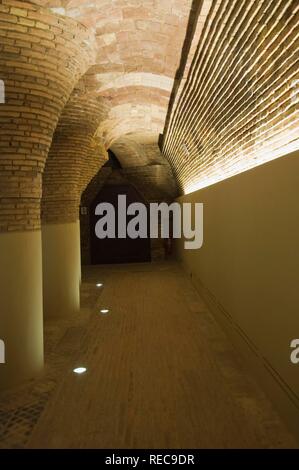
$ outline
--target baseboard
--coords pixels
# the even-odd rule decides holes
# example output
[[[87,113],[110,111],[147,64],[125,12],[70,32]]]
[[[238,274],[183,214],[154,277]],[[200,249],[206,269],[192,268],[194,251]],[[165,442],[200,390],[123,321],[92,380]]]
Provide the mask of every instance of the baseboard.
[[[296,393],[286,382],[281,375],[263,354],[258,347],[234,319],[230,313],[220,304],[214,295],[201,281],[194,272],[191,271],[187,264],[180,260],[180,262],[184,270],[191,279],[192,282],[199,294],[206,303],[217,321],[223,328],[232,343],[244,360],[250,371],[256,378],[258,382],[270,399],[279,414],[299,443],[299,397]]]

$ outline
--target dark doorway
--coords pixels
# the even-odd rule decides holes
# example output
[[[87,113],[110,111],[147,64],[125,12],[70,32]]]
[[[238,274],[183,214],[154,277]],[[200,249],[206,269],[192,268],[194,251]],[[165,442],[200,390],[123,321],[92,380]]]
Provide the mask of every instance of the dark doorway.
[[[118,195],[126,195],[127,199],[127,205],[136,202],[146,203],[134,187],[130,185],[111,185],[103,188],[98,194],[92,203],[90,209],[90,229],[91,251],[91,262],[93,265],[102,264],[151,262],[151,251],[150,238],[143,239],[139,238],[135,239],[131,239],[128,237],[124,239],[111,239],[107,238],[102,240],[96,237],[95,230],[95,226],[100,217],[94,213],[96,206],[101,202],[107,202],[113,205],[115,209],[116,219],[116,234],[117,232],[117,219]],[[127,221],[134,217],[127,216]]]

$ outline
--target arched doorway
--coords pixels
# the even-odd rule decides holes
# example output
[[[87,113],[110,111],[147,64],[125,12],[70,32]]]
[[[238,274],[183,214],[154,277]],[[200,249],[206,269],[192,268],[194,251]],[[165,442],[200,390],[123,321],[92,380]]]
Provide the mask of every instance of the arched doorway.
[[[101,189],[92,203],[90,207],[90,240],[91,264],[95,265],[100,264],[127,263],[151,262],[151,249],[150,238],[142,238],[132,239],[128,237],[122,239],[120,238],[111,239],[107,238],[102,240],[96,237],[95,230],[95,226],[100,217],[95,214],[95,209],[98,204],[102,202],[110,203],[114,206],[116,218],[116,234],[118,228],[117,224],[118,216],[118,195],[125,195],[127,199],[127,205],[137,202],[141,202],[146,204],[142,197],[132,185],[128,184],[120,185],[108,185]],[[128,216],[127,221],[134,216]]]

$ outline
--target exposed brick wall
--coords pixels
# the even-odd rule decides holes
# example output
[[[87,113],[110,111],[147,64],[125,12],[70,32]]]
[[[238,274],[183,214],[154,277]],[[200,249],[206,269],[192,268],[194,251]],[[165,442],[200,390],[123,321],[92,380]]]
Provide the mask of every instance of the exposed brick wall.
[[[41,5],[47,6],[67,17],[72,17],[96,31],[96,38],[98,50],[96,62],[90,71],[89,84],[91,90],[104,97],[109,98],[111,109],[106,122],[102,123],[101,132],[106,148],[110,148],[115,140],[130,132],[142,131],[153,132],[158,136],[163,131],[168,104],[174,82],[181,59],[181,54],[190,18],[190,7],[199,2],[192,0],[145,0],[141,1],[123,0],[112,1],[68,0],[32,0]]]
[[[128,182],[132,184],[143,197],[146,201],[150,202],[159,201],[157,202],[165,201],[172,202],[177,194],[177,188],[171,170],[168,165],[157,165],[150,165],[139,167],[127,168],[120,170],[121,174],[126,178]]]
[[[267,0],[221,0],[212,4],[195,53],[188,77],[176,101],[164,140],[163,151],[171,163],[182,191],[187,193],[221,180],[299,148],[299,104],[298,95],[299,63],[298,56],[299,34],[299,5],[297,0],[278,0],[274,2]]]
[[[81,164],[81,175],[80,182],[79,186],[80,198],[90,182],[97,174],[102,167],[108,160],[108,154],[101,140],[94,137],[92,141],[90,150],[88,153],[87,158],[84,159]]]
[[[81,246],[81,257],[83,265],[90,264],[90,206],[93,201],[101,189],[106,185],[115,185],[130,184],[134,186],[147,203],[152,202],[172,202],[177,194],[177,188],[169,165],[167,163],[163,165],[149,165],[113,170],[109,167],[103,167],[91,181],[82,195],[81,202],[81,206],[87,207],[87,214],[80,214]],[[159,238],[151,241],[151,252],[152,260],[156,260],[163,259],[165,255],[164,245],[164,241]]]
[[[110,148],[116,156],[123,169],[125,168],[157,164],[162,165],[169,165],[168,161],[163,156],[159,148],[156,135],[151,133],[147,134],[143,133],[131,133],[121,137],[112,143],[114,144]]]
[[[55,127],[61,112],[70,95],[75,84],[94,59],[91,42],[92,38],[86,28],[69,18],[62,18],[28,2],[13,0],[2,0],[0,7],[0,78],[5,82],[6,103],[0,105],[1,142],[0,177],[0,231],[34,230],[40,228],[41,174],[43,170]]]
[[[97,128],[105,113],[105,109],[95,96],[84,93],[80,84],[74,91],[70,99],[64,109],[55,132],[43,176],[42,223],[55,223],[72,222],[78,220],[81,194],[90,180],[98,171],[108,158],[107,153],[101,142],[94,137]]]
[[[100,51],[97,62],[99,73],[105,73],[110,72],[105,81],[109,82],[119,72],[127,74],[138,69],[152,73],[173,77],[179,64],[180,54],[185,36],[192,0],[144,0],[140,1],[124,0],[111,1],[71,0],[32,0],[41,5],[57,8],[62,15],[79,18],[81,23],[97,29],[97,39]]]

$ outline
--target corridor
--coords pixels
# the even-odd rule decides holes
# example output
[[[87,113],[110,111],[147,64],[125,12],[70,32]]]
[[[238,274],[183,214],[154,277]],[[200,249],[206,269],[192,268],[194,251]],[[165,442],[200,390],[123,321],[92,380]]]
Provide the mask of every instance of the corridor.
[[[299,0],[0,0],[0,447],[4,449],[66,448],[131,449],[171,448],[176,449],[299,448],[299,64]]]
[[[82,326],[70,327],[56,346],[58,354],[65,355],[67,359],[56,387],[30,434],[25,447],[42,448],[282,448],[296,447],[296,443],[286,429],[266,397],[257,385],[226,337],[211,315],[184,272],[176,262],[165,263],[85,268],[82,292]],[[74,375],[73,367],[86,366],[86,374]],[[110,309],[108,315],[99,314],[102,308]],[[104,288],[95,287],[100,280]]]

